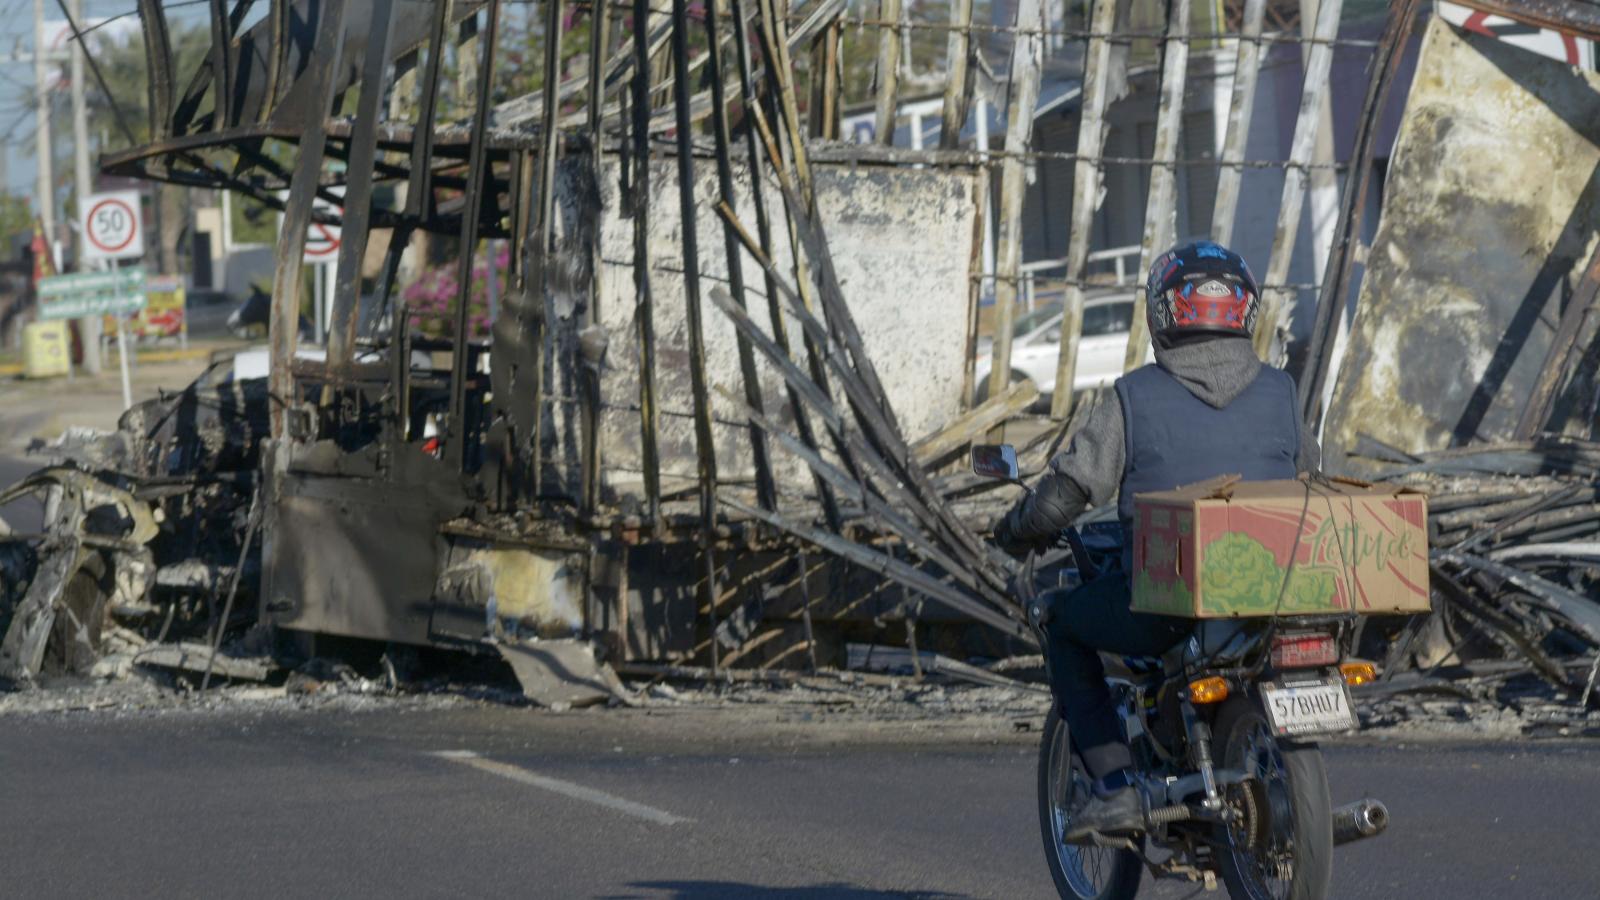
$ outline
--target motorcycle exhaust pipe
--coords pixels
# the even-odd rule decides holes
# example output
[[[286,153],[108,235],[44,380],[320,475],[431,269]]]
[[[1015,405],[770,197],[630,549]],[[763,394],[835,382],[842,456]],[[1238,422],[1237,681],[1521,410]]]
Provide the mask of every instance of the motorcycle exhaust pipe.
[[[1389,825],[1389,816],[1386,806],[1380,801],[1369,797],[1337,808],[1332,812],[1334,845],[1342,845],[1381,834]]]

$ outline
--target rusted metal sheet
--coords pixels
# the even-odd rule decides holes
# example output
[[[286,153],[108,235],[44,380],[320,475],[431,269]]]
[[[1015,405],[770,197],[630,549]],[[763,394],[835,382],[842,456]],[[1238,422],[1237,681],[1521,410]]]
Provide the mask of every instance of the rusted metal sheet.
[[[1588,0],[1454,0],[1462,5],[1496,15],[1500,15],[1540,27],[1554,29],[1600,42],[1600,5]]]
[[[1298,377],[1303,421],[1319,431],[1331,383],[1330,372],[1337,364],[1334,353],[1348,337],[1349,319],[1345,312],[1349,281],[1362,229],[1381,120],[1392,87],[1397,80],[1403,53],[1415,24],[1421,0],[1403,0],[1392,6],[1371,66],[1371,76],[1355,137],[1350,172],[1321,288],[1312,336]]]
[[[1561,313],[1562,284],[1593,251],[1600,225],[1600,78],[1496,40],[1458,31],[1437,19],[1430,22],[1387,183],[1382,221],[1371,249],[1354,330],[1328,414],[1324,439],[1336,466],[1363,433],[1411,453],[1474,441],[1509,438],[1546,357]]]

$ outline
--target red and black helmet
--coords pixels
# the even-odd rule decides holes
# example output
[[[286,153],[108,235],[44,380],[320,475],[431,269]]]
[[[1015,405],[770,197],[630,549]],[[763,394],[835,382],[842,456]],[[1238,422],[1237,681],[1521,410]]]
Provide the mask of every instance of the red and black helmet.
[[[1152,335],[1173,335],[1205,332],[1249,336],[1254,331],[1259,304],[1259,288],[1243,258],[1238,254],[1212,241],[1198,241],[1175,247],[1159,257],[1152,266],[1147,279],[1147,319]]]

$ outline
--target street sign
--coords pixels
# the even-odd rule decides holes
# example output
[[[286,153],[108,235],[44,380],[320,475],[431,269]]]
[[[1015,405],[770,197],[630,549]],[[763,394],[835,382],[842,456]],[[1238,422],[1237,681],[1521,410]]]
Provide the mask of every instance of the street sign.
[[[336,259],[341,244],[342,228],[317,222],[312,222],[308,227],[303,259],[306,263],[325,262]]]
[[[146,304],[136,317],[129,320],[126,326],[131,334],[137,337],[182,337],[186,330],[186,293],[183,279],[179,276],[163,275],[150,275],[145,278],[144,290]]]
[[[136,191],[120,191],[89,195],[80,216],[81,233],[84,241],[82,258],[86,260],[113,260],[142,258],[145,250],[139,195]]]
[[[313,221],[308,225],[303,253],[303,264],[332,263],[336,261],[341,244],[342,228],[338,226],[314,221],[317,215],[327,215],[343,220],[343,207],[321,197],[315,197],[313,201]],[[280,200],[287,201],[288,191],[281,191],[277,194]],[[281,237],[283,215],[279,215],[279,225]],[[342,188],[335,188],[333,192],[342,196]]]
[[[131,267],[113,271],[80,273],[45,277],[39,281],[40,320],[73,318],[100,314],[123,315],[139,311],[145,304],[145,275],[142,267]]]

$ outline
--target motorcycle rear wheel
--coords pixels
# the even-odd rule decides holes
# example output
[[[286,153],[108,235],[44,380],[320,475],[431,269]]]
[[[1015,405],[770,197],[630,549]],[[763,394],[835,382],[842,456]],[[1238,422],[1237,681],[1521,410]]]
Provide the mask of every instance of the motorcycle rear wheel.
[[[1068,844],[1060,841],[1070,819],[1070,812],[1086,799],[1091,780],[1078,755],[1072,751],[1066,724],[1053,709],[1046,720],[1038,767],[1038,805],[1040,826],[1050,872],[1060,896],[1069,900],[1131,900],[1136,896],[1143,870],[1141,858],[1127,849]]]
[[[1333,847],[1330,795],[1323,756],[1315,743],[1293,743],[1275,738],[1257,700],[1252,697],[1231,698],[1219,713],[1214,731],[1223,768],[1242,769],[1256,777],[1258,786],[1245,804],[1253,809],[1251,821],[1230,831],[1220,857],[1223,877],[1233,900],[1322,900],[1328,895]]]

